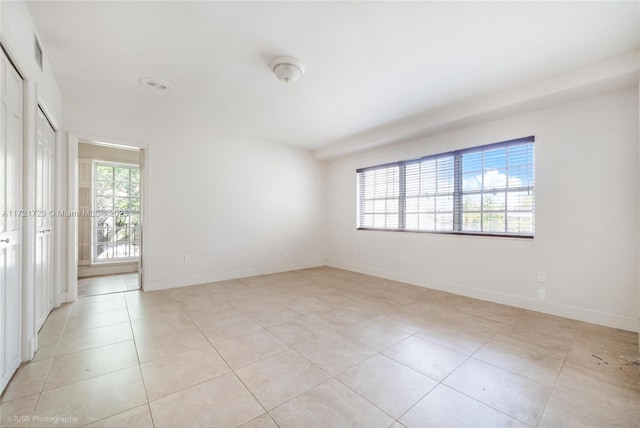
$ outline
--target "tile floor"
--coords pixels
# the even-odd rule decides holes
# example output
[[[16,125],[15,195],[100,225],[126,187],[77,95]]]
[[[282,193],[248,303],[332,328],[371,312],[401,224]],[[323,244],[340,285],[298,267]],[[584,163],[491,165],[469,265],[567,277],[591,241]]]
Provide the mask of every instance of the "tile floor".
[[[138,280],[138,273],[129,273],[125,274],[109,275],[92,277],[80,278],[78,280],[78,296],[80,297],[107,294],[111,293],[135,290],[140,288]]]
[[[318,268],[149,293],[137,291],[81,298],[76,302],[53,311],[39,335],[40,347],[34,360],[20,368],[0,399],[0,426],[174,427],[429,427],[572,426],[611,427],[640,425],[640,367],[635,359],[638,349],[637,334],[611,329],[330,268]]]

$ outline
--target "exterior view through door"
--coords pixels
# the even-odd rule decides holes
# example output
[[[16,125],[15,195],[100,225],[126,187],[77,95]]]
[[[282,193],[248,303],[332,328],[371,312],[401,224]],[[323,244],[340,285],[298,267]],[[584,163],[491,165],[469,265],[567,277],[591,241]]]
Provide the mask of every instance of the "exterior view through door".
[[[138,267],[140,256],[140,163],[141,150],[81,141],[78,145],[79,186],[78,195],[79,222],[78,227],[78,296],[86,296],[139,289]]]

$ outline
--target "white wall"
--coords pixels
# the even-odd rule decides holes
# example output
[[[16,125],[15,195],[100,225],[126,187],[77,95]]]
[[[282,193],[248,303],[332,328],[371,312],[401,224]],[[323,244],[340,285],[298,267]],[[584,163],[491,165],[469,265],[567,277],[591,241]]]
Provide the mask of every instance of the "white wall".
[[[145,289],[151,290],[321,265],[325,264],[325,163],[314,160],[309,152],[281,144],[255,140],[241,140],[230,137],[214,137],[215,130],[206,122],[185,124],[161,122],[154,126],[143,111],[138,115],[123,115],[117,109],[84,102],[65,99],[65,128],[74,133],[97,136],[112,142],[145,146],[148,153],[148,209],[149,221],[145,233],[148,240],[143,250],[143,259],[146,266]],[[184,263],[185,254],[191,255],[192,263]]]
[[[470,296],[629,330],[638,328],[638,277],[639,273],[638,224],[639,204],[638,189],[638,89],[633,88],[585,100],[439,135],[426,139],[365,152],[331,162],[328,171],[328,213],[329,265]],[[529,135],[536,136],[536,234],[533,240],[356,230],[356,168],[363,167],[516,138]],[[546,301],[536,300],[537,271],[546,271]]]

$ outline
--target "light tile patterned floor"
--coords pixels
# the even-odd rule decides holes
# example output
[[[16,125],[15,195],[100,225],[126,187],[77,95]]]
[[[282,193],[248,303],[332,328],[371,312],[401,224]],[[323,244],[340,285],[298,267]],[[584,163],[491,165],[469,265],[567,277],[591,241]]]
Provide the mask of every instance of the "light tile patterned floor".
[[[138,277],[138,273],[130,273],[126,274],[122,274],[98,276],[93,277],[79,278],[78,281],[78,296],[80,297],[107,294],[126,291],[136,290],[140,288]]]
[[[0,426],[185,427],[412,427],[541,426],[637,427],[640,422],[640,368],[637,364],[637,334],[611,329],[330,268],[318,268],[149,293],[136,291],[80,298],[76,303],[54,310],[40,333],[40,349],[33,361],[21,367],[0,399]]]

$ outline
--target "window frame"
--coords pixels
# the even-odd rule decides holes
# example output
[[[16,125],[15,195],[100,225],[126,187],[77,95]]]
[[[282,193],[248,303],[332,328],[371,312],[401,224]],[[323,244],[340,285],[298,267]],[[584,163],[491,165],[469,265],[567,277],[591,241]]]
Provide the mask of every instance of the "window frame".
[[[137,262],[140,260],[139,250],[140,246],[140,205],[141,201],[140,192],[140,166],[136,164],[121,162],[97,160],[92,160],[92,197],[91,246],[91,265],[100,265],[124,263]],[[113,167],[115,172],[115,168],[138,169],[138,210],[134,210],[130,209],[126,210],[128,216],[134,215],[138,215],[138,226],[134,227],[130,225],[126,226],[130,234],[131,234],[133,229],[137,229],[138,239],[132,240],[130,235],[126,242],[130,248],[133,243],[136,243],[138,247],[138,256],[122,257],[114,257],[101,260],[97,258],[97,247],[102,243],[98,241],[98,229],[102,229],[97,223],[99,216],[99,210],[97,206],[98,190],[98,184],[97,170],[99,166],[104,166]],[[114,244],[118,242],[112,240],[103,243]],[[130,201],[133,198],[130,192],[127,197]],[[111,183],[118,183],[113,176]],[[119,211],[114,207],[112,202],[112,211]],[[129,187],[131,184],[131,174],[128,181]],[[112,195],[111,197],[113,201],[116,196]],[[110,228],[117,229],[115,225]]]
[[[357,201],[356,230],[419,233],[459,235],[510,238],[533,239],[535,235],[535,136],[529,136],[520,138],[457,150],[429,155],[417,158],[393,162],[362,168],[356,169],[357,185]],[[463,155],[474,153],[483,153],[487,151],[523,145],[531,144],[532,150],[530,167],[531,175],[531,183],[526,186],[520,186],[520,189],[526,189],[532,193],[532,202],[530,210],[510,210],[514,212],[530,212],[532,217],[532,233],[506,232],[509,223],[505,223],[505,232],[463,230],[464,203],[463,198],[464,194],[476,193],[484,195],[489,189],[482,188],[476,191],[463,190]],[[454,166],[453,171],[454,188],[453,193],[453,216],[451,230],[437,230],[436,210],[434,210],[434,230],[406,229],[407,214],[406,205],[407,196],[406,189],[406,165],[420,164],[426,161],[437,160],[442,158],[452,158]],[[397,167],[399,171],[398,228],[385,228],[362,226],[364,217],[367,213],[364,209],[366,199],[363,198],[365,182],[361,178],[361,173]],[[509,178],[507,165],[507,183],[502,191],[507,198],[509,191]],[[506,199],[504,210],[494,212],[502,212],[507,216],[510,211]],[[483,165],[481,172],[484,178],[486,171]],[[480,213],[485,213],[482,207]],[[508,156],[504,159],[508,163]],[[439,195],[436,190],[435,196]]]

